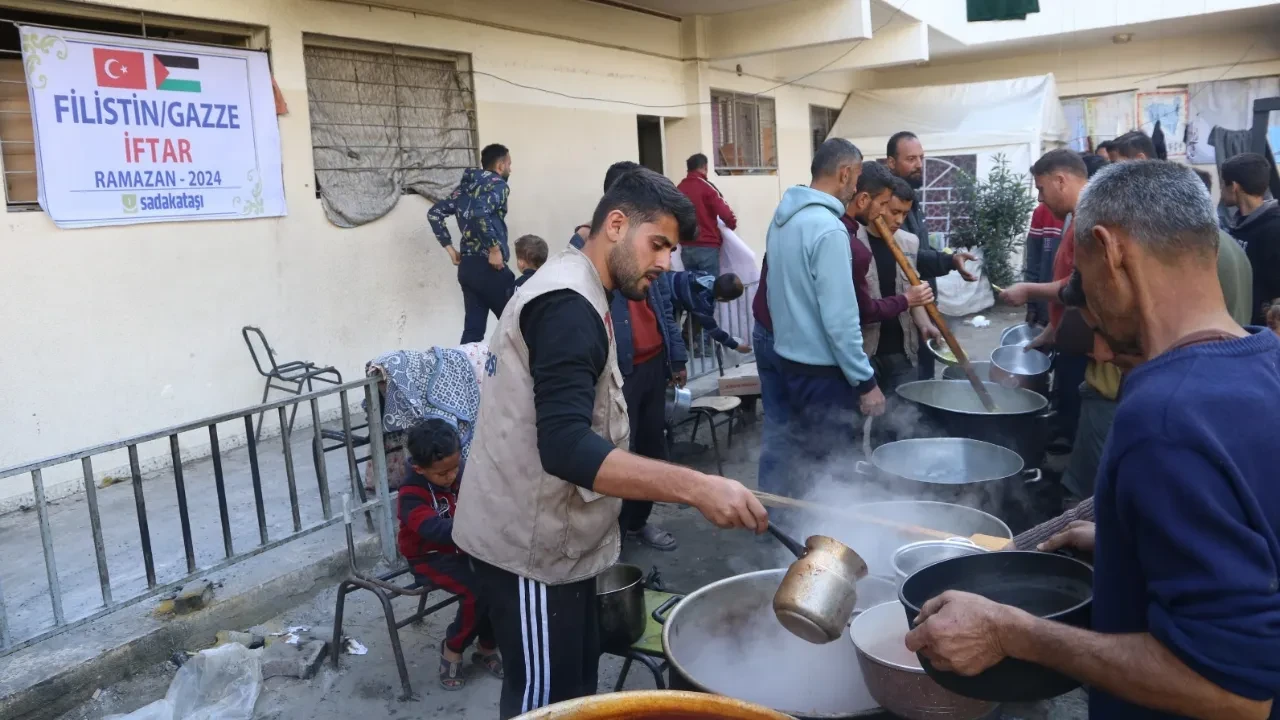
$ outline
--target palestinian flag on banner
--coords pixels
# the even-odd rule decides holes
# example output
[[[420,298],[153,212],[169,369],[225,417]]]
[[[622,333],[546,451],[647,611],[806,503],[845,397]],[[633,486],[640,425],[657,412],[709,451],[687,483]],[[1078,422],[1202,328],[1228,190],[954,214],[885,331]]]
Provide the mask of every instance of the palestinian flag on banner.
[[[199,59],[194,57],[169,55],[154,53],[154,76],[157,90],[190,92],[201,93],[201,83],[198,78],[199,72]]]

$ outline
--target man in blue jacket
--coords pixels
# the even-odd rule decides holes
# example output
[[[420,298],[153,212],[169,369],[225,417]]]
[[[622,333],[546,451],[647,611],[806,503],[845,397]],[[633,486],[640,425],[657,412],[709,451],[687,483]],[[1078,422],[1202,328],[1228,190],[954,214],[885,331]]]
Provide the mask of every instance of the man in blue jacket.
[[[968,593],[947,592],[927,602],[906,646],[927,655],[939,668],[973,676],[1007,656],[1047,666],[1090,687],[1090,720],[1172,720],[1176,718],[1240,718],[1260,720],[1280,718],[1280,577],[1280,492],[1275,461],[1275,428],[1280,427],[1280,339],[1262,327],[1241,328],[1230,315],[1217,278],[1219,227],[1209,195],[1190,167],[1169,162],[1142,160],[1109,165],[1090,180],[1077,205],[1073,222],[1077,272],[1061,297],[1067,304],[1083,304],[1082,315],[1104,340],[1104,350],[1143,361],[1126,375],[1096,481],[1094,499],[1095,524],[1081,523],[1040,546],[1047,552],[1067,545],[1093,554],[1092,630],[1062,625]]]
[[[882,415],[886,401],[876,382],[871,363],[864,350],[860,316],[851,269],[852,261],[849,232],[840,219],[855,194],[862,163],[862,153],[848,140],[833,138],[821,144],[812,162],[810,186],[793,186],[785,192],[767,232],[768,279],[766,284],[783,392],[784,445],[789,458],[775,467],[786,468],[794,481],[785,486],[803,489],[821,470],[828,454],[851,445],[857,433],[857,415]]]
[[[669,285],[675,312],[689,312],[699,326],[712,340],[747,355],[753,348],[745,341],[734,337],[718,326],[715,316],[717,302],[730,302],[742,296],[745,289],[739,277],[732,273],[724,273],[717,277],[710,274],[694,270],[667,273],[663,278]]]
[[[628,406],[632,451],[642,456],[667,461],[665,402],[667,387],[671,384],[683,385],[686,380],[687,351],[674,317],[670,284],[664,276],[651,283],[646,301],[630,301],[619,292],[613,293],[610,314],[614,330],[619,368],[624,377],[623,393]],[[626,535],[660,551],[674,551],[679,545],[673,535],[648,521],[653,506],[653,502],[624,500],[619,522]],[[611,166],[605,176],[604,187],[605,193],[620,176],[641,166],[633,162],[623,161]],[[585,240],[576,231],[569,243],[580,250]]]
[[[450,196],[435,204],[428,213],[429,224],[438,240],[458,268],[458,279],[463,292],[465,317],[461,344],[483,341],[489,312],[499,318],[510,295],[515,278],[508,266],[509,252],[505,219],[509,189],[507,182],[511,171],[511,157],[507,148],[494,143],[484,148],[481,154],[482,169],[466,169],[460,183]],[[445,220],[449,216],[455,216],[461,235],[461,251],[454,249]]]

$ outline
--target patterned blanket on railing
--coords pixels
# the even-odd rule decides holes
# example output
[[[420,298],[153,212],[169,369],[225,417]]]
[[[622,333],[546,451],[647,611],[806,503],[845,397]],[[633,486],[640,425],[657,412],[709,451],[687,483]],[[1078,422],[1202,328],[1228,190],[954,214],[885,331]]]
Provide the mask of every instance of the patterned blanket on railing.
[[[457,427],[461,440],[463,461],[468,457],[478,411],[483,378],[493,374],[496,362],[484,343],[474,343],[454,348],[434,347],[428,350],[403,350],[384,353],[367,363],[366,373],[377,373],[385,383],[382,419],[384,430],[388,435],[397,435],[424,419],[434,417],[443,419]],[[393,487],[398,486],[404,471],[403,458],[397,441],[388,446],[388,480]]]

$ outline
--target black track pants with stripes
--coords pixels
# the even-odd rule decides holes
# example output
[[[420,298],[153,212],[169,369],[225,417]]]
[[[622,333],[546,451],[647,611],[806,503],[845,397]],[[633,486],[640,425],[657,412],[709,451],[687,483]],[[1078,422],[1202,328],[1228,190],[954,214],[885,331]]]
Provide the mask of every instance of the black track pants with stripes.
[[[481,595],[488,607],[498,645],[503,657],[505,677],[500,704],[500,718],[504,720],[553,703],[593,694],[597,691],[600,645],[594,578],[564,585],[549,585],[525,578],[477,560],[473,560]]]

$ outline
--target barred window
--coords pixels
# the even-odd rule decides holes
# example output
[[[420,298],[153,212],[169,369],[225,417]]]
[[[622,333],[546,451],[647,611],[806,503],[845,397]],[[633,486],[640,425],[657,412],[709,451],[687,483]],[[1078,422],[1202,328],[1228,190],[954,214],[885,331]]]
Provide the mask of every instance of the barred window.
[[[721,175],[777,174],[776,126],[775,103],[771,98],[713,90],[711,96],[713,142],[716,155],[716,173]]]
[[[839,116],[841,110],[824,107],[810,105],[810,126],[812,141],[812,151],[815,155],[818,148],[827,139]]]
[[[349,227],[369,222],[389,212],[401,194],[414,193],[435,201],[450,194],[465,169],[478,164],[474,95],[468,57],[393,46],[373,47],[336,40],[307,39],[304,49],[317,193],[329,217],[337,225]]]

